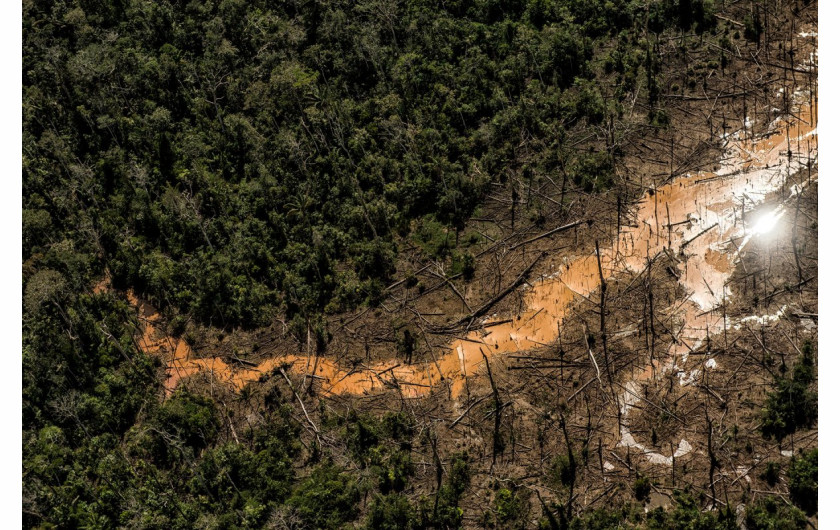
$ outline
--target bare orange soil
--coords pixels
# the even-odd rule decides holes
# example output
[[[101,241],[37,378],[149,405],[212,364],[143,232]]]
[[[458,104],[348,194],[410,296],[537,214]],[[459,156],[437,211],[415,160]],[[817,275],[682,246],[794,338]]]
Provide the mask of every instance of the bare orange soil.
[[[768,195],[787,185],[787,177],[800,169],[817,153],[817,124],[809,122],[816,113],[816,103],[803,105],[797,116],[778,120],[770,134],[752,136],[748,127],[723,139],[727,146],[719,171],[685,175],[645,195],[640,203],[634,224],[624,227],[616,241],[600,252],[604,278],[623,271],[640,272],[658,252],[667,250],[683,257],[684,265],[680,280],[690,299],[675,308],[686,320],[681,343],[674,346],[674,369],[678,358],[696,346],[702,332],[722,330],[721,318],[710,311],[724,300],[727,282],[734,270],[739,248],[732,240],[739,239],[741,248],[749,238],[763,236],[785,212],[783,204],[753,226],[746,225],[742,214],[761,204]],[[525,296],[528,309],[508,323],[490,325],[453,342],[449,351],[435,362],[405,366],[396,361],[364,366],[349,372],[328,359],[290,355],[266,359],[256,367],[235,367],[217,358],[196,359],[185,341],[158,335],[159,314],[142,315],[145,306],[129,292],[129,300],[140,309],[144,324],[141,346],[148,353],[161,356],[167,364],[166,389],[171,392],[182,380],[200,372],[210,372],[216,380],[238,390],[279,366],[288,365],[292,371],[311,374],[322,382],[321,391],[330,394],[367,394],[386,387],[398,386],[406,397],[422,397],[443,380],[450,381],[452,398],[460,396],[467,378],[483,370],[483,356],[501,355],[546,345],[555,341],[569,306],[599,289],[598,259],[594,253],[567,262],[552,275],[535,283]],[[802,191],[794,186],[792,193]]]

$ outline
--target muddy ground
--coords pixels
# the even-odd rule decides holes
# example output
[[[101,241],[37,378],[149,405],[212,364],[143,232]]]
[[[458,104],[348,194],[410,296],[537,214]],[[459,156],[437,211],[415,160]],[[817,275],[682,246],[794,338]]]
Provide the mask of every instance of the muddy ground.
[[[478,526],[498,484],[511,484],[536,494],[528,498],[534,520],[541,514],[539,498],[564,503],[566,493],[546,480],[553,459],[566,449],[566,436],[579,454],[586,454],[574,498],[575,511],[620,504],[632,498],[631,484],[639,475],[651,478],[657,504],[668,506],[672,490],[690,485],[706,492],[709,503],[741,503],[762,495],[775,495],[787,503],[785,482],[771,487],[758,477],[769,461],[784,463],[799,450],[816,446],[817,429],[797,433],[779,443],[763,438],[757,428],[760,410],[775,377],[794,364],[805,341],[817,339],[817,194],[816,137],[802,134],[816,126],[816,4],[783,10],[760,45],[737,39],[731,51],[692,35],[662,39],[670,126],[649,126],[646,102],[637,99],[623,119],[594,138],[581,138],[577,149],[605,148],[622,152],[616,185],[609,193],[591,194],[562,186],[562,175],[529,184],[516,177],[491,195],[460,236],[476,259],[473,280],[449,273],[450,263],[431,260],[412,241],[405,241],[398,272],[381,306],[329,317],[330,342],[318,353],[314,338],[300,342],[289,335],[282,318],[265,330],[229,333],[189,326],[184,337],[167,341],[166,323],[147,308],[142,316],[145,347],[164,359],[162,396],[181,383],[209,393],[229,411],[232,434],[260,420],[265,395],[279,392],[298,410],[307,437],[347,465],[346,448],[319,430],[319,411],[360,410],[376,414],[397,410],[409,412],[419,427],[413,457],[418,469],[411,497],[430,493],[436,484],[431,439],[436,438],[443,462],[447,454],[468,449],[476,474],[464,505],[466,526]],[[702,231],[704,219],[677,228],[669,212],[656,211],[658,224],[672,229],[648,234],[648,247],[630,252],[639,264],[629,270],[617,265],[599,273],[594,251],[611,253],[621,232],[640,234],[639,213],[655,191],[687,175],[711,177],[732,161],[725,158],[735,142],[759,146],[773,123],[784,128],[785,183],[757,205],[744,204],[731,231],[704,248],[702,263],[729,288],[706,300],[714,307],[694,307],[687,281],[690,259],[679,246]],[[575,283],[565,267],[589,259],[567,301],[549,297],[535,305],[534,294],[546,286]],[[732,34],[744,16],[735,3],[720,30]],[[749,233],[769,211],[779,218],[766,233]],[[409,359],[398,343],[407,329],[415,341]],[[520,201],[511,227],[511,186],[519,186]],[[727,68],[707,68],[711,53],[727,58]],[[504,339],[529,323],[540,322],[521,337]],[[600,275],[607,277],[602,299]],[[169,365],[176,355],[181,371]],[[793,154],[806,157],[792,165]]]

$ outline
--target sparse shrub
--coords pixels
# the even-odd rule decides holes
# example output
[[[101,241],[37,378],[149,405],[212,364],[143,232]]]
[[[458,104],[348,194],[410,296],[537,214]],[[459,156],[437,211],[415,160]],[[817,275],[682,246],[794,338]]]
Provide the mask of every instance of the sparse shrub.
[[[769,394],[761,413],[761,432],[767,438],[774,437],[778,442],[786,436],[802,428],[810,428],[817,421],[817,394],[812,388],[815,378],[815,371],[813,359],[813,348],[811,342],[806,342],[802,350],[802,355],[794,367],[792,377],[777,377],[774,391]]]
[[[818,453],[817,448],[804,453],[801,457],[796,458],[792,460],[788,473],[790,484],[790,495],[791,501],[809,515],[815,514],[817,510],[818,487]]]
[[[650,479],[646,476],[638,476],[634,482],[633,487],[634,496],[636,500],[644,502],[648,499],[650,495],[651,487]]]
[[[765,468],[765,470],[758,476],[763,480],[770,486],[773,487],[777,484],[779,479],[780,467],[778,463],[774,462],[769,462]]]

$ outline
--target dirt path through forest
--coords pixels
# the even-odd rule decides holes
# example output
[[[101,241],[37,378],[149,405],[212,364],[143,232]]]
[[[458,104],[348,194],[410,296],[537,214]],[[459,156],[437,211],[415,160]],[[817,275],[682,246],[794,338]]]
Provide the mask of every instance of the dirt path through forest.
[[[806,102],[810,96],[798,93],[793,96],[801,102],[797,115],[777,118],[768,132],[753,131],[750,124],[722,139],[726,147],[718,171],[684,175],[642,197],[633,223],[623,227],[618,238],[601,250],[601,264],[605,280],[620,272],[640,273],[658,252],[669,252],[681,257],[684,268],[678,280],[689,296],[673,306],[687,324],[672,347],[673,363],[661,369],[677,371],[683,385],[693,376],[680,372],[679,363],[711,333],[723,331],[722,317],[715,310],[728,294],[726,284],[735,269],[740,248],[751,238],[766,236],[785,213],[784,205],[760,215],[747,215],[761,208],[768,196],[787,186],[793,195],[802,191],[802,186],[790,185],[788,179],[817,155],[816,102]],[[158,336],[156,312],[143,315],[144,305],[132,295],[129,299],[140,308],[145,323],[141,346],[146,352],[162,356],[167,364],[166,389],[172,392],[181,380],[200,372],[210,372],[216,380],[238,390],[279,366],[288,366],[290,371],[314,375],[321,383],[322,393],[363,395],[388,387],[399,387],[405,397],[422,397],[443,380],[449,380],[453,400],[460,396],[467,378],[486,371],[482,354],[489,357],[528,350],[555,342],[569,307],[597,292],[600,283],[597,257],[594,253],[566,261],[555,273],[536,282],[525,294],[527,310],[505,323],[494,324],[492,316],[484,321],[485,326],[452,343],[450,349],[434,363],[404,365],[397,361],[357,366],[352,372],[327,359],[295,355],[277,356],[253,366],[235,367],[218,358],[195,358],[184,340]]]

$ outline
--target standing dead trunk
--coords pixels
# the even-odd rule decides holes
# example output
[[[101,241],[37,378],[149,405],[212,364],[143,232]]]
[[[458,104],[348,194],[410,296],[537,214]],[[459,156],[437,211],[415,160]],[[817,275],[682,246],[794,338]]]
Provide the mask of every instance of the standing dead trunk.
[[[609,388],[617,407],[617,416],[619,431],[620,433],[622,417],[620,404],[614,389],[610,364],[606,328],[606,306],[607,284],[603,275],[600,249],[598,241],[596,239],[596,256],[600,281],[600,334]]]
[[[795,263],[797,268],[799,289],[801,293],[802,285],[802,268],[799,254],[797,232],[800,209],[800,202],[802,191],[800,184],[800,187],[796,202],[796,207],[791,236],[791,241]]]
[[[566,506],[566,512],[564,520],[564,528],[572,519],[572,512],[577,469],[577,465],[566,425],[565,417],[561,412],[560,420],[560,424],[566,444],[569,467],[569,494]]]
[[[607,284],[603,275],[600,250],[598,241],[596,239],[596,256],[598,264],[598,269],[600,281],[600,333],[608,381],[612,389],[612,378],[607,344],[606,323],[606,304]]]
[[[499,397],[499,393],[494,381],[488,358],[481,349],[482,355],[486,365],[489,379],[493,393],[494,399],[494,421],[493,444],[492,462],[491,467],[495,465],[497,454],[503,447],[500,434],[501,414],[501,409],[502,405]]]
[[[426,433],[427,437],[432,449],[436,473],[436,483],[437,485],[435,493],[435,498],[433,512],[436,519],[438,509],[440,490],[441,490],[443,474],[443,466],[440,459],[437,448],[437,437],[432,435],[431,432],[432,427],[430,426]]]
[[[511,197],[511,209],[510,216],[511,214],[510,223],[510,227],[513,232],[514,229],[516,208],[516,205],[519,199],[519,195],[516,189],[516,186],[514,182],[511,182],[511,190],[512,188]]]
[[[707,438],[709,461],[709,483],[712,497],[713,507],[717,502],[714,478],[714,473],[718,465],[716,457],[714,452],[712,435],[713,429],[712,422],[708,414],[708,408],[706,405],[705,410],[705,416],[707,427]]]
[[[647,301],[648,317],[650,328],[650,361],[653,375],[655,375],[655,370],[653,370],[653,365],[655,357],[655,342],[656,336],[654,314],[654,298],[651,277],[652,262],[648,256],[646,285],[647,295]]]

